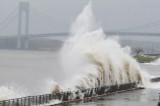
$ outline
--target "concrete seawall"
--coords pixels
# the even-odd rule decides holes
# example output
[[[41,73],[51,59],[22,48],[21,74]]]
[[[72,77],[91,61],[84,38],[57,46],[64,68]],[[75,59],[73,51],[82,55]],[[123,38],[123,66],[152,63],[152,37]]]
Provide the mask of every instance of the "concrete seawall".
[[[34,96],[30,96],[19,98],[7,100],[0,101],[0,106],[30,106],[35,105],[33,106],[40,105],[48,105],[52,106],[58,104],[63,104],[71,102],[75,102],[78,101],[91,99],[96,97],[110,95],[112,94],[124,92],[134,90],[141,89],[143,88],[137,87],[137,83],[133,82],[135,83],[130,83],[118,85],[106,86],[94,88],[78,90],[76,91],[71,91],[61,92],[57,93],[49,94]],[[51,102],[54,100],[58,100],[61,102],[57,103]]]

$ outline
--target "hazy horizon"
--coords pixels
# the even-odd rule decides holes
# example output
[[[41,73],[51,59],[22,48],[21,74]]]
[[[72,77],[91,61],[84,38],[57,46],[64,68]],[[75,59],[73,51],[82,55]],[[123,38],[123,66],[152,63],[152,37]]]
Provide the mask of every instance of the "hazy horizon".
[[[25,1],[29,2],[31,6],[29,7],[35,9],[36,9],[44,13],[44,15],[47,15],[48,19],[45,17],[36,15],[31,8],[30,10],[30,27],[29,32],[32,33],[36,33],[57,32],[68,32],[71,25],[74,20],[78,14],[82,11],[83,7],[87,4],[89,0],[66,0],[68,1],[62,0],[45,0],[41,1],[37,0],[7,0],[3,1],[1,0],[0,3],[0,29],[4,26],[1,23],[19,4],[20,1]],[[117,1],[113,0],[92,0],[93,2],[93,9],[94,13],[97,18],[97,19],[104,29],[105,31],[112,30],[124,29],[127,28],[141,25],[160,20],[160,16],[158,13],[160,2],[160,1],[146,0],[134,0],[130,1],[126,0]],[[7,27],[2,30],[0,30],[0,34],[13,34],[17,33],[17,28],[18,12],[17,10],[17,15],[10,25],[6,26]]]

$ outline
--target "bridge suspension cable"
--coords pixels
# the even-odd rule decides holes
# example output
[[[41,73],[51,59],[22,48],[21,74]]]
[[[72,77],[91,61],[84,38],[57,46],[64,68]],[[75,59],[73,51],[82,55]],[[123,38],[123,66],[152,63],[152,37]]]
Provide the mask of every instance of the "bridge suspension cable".
[[[10,20],[8,19],[11,18],[14,13],[16,13],[17,9],[18,11],[18,6],[16,6],[10,13],[7,17],[6,16],[4,20],[0,22],[0,25],[3,25],[6,21]]]
[[[57,21],[61,23],[62,24],[67,25],[67,23],[63,21],[62,21],[50,16],[43,12],[31,5],[31,7],[30,5],[31,9],[33,12],[41,17],[42,17],[48,21],[49,21],[55,24],[56,21],[57,23]]]
[[[15,18],[16,20],[17,15],[16,13],[13,17],[8,20],[9,21],[5,23],[7,24],[2,25],[4,26],[0,28],[0,32],[4,30]]]
[[[158,26],[160,26],[160,20],[159,20],[157,21],[156,21],[146,24],[134,27],[126,28],[127,29],[114,30],[112,31],[118,32],[116,31],[122,32],[133,31],[146,29],[151,28]]]

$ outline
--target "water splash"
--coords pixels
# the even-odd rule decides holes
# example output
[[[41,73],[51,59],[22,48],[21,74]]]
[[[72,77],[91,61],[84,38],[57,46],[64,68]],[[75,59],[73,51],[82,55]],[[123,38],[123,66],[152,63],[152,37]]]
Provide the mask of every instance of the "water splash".
[[[154,83],[149,83],[147,87],[147,88],[154,89],[160,89],[160,82],[156,82]]]
[[[160,65],[160,58],[155,61],[150,63],[144,63],[146,64],[153,65],[157,65],[155,66]]]
[[[130,50],[128,47],[124,48],[123,49],[117,41],[118,40],[106,36],[103,30],[97,22],[96,19],[93,14],[92,8],[92,4],[90,1],[89,4],[85,6],[82,12],[77,18],[73,24],[71,28],[71,38],[67,39],[61,51],[61,55],[62,65],[66,73],[65,74],[68,80],[64,83],[71,83],[73,88],[78,89],[80,89],[96,87],[107,85],[121,84],[123,83],[134,82],[139,82],[143,87],[148,79],[144,74],[146,72],[143,72],[138,64],[130,55]]]
[[[19,98],[20,97],[25,96],[26,92],[25,94],[24,89],[18,87],[10,86],[1,86],[0,89],[0,101],[3,100],[11,99],[15,98]]]

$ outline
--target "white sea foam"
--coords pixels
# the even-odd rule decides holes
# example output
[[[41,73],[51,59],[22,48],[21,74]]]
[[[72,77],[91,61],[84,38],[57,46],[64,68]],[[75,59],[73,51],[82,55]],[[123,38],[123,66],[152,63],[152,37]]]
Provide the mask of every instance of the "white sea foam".
[[[154,89],[160,89],[160,82],[155,82],[153,83],[149,83],[147,87],[147,88]]]
[[[155,65],[160,65],[160,58],[155,61],[150,63],[146,63],[144,64]]]
[[[48,103],[39,105],[31,105],[34,106],[48,106],[55,105],[61,103],[61,101],[56,99],[57,100],[52,100]]]
[[[4,100],[9,99],[17,98],[25,96],[25,92],[24,89],[20,88],[21,87],[7,86],[1,86],[0,89],[0,100]]]

